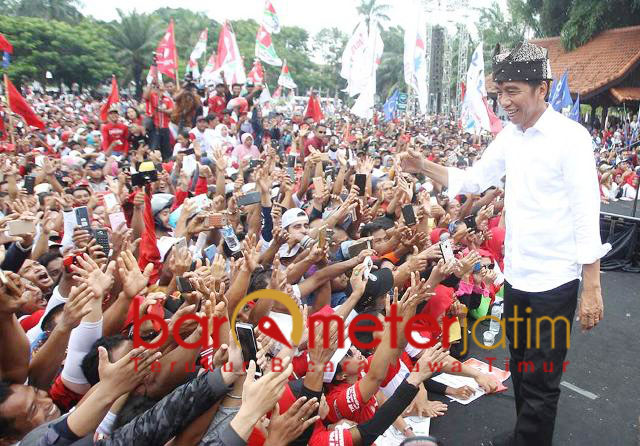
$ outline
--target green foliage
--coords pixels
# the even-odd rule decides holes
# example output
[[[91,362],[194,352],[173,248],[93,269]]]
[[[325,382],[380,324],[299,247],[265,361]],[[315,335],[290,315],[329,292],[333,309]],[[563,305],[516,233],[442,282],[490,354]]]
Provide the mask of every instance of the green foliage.
[[[111,24],[108,36],[109,42],[117,49],[116,58],[122,67],[127,67],[125,81],[132,80],[136,83],[136,94],[141,95],[143,80],[152,61],[153,55],[160,37],[165,30],[155,18],[147,14],[139,13],[135,10],[127,14],[117,8],[120,21]]]
[[[561,34],[564,47],[570,50],[587,43],[592,37],[607,29],[615,28],[640,24],[640,0],[583,0],[572,3],[568,21],[563,25]]]
[[[615,28],[640,24],[640,0],[507,0],[514,24],[531,29],[535,37],[546,37],[561,36],[565,48],[570,50],[582,45],[604,30]]]
[[[77,81],[81,86],[93,85],[109,80],[111,74],[122,75],[123,68],[114,60],[115,49],[104,37],[109,33],[105,26],[87,21],[72,25],[59,21],[25,17],[0,16],[0,29],[15,48],[8,74],[16,83],[24,77],[44,81],[46,70],[53,72],[55,82],[63,81],[67,86]]]
[[[369,28],[370,19],[372,18],[376,20],[380,29],[382,30],[382,25],[390,21],[390,17],[386,14],[390,10],[390,5],[380,2],[380,0],[360,0],[360,3],[357,9],[358,14],[364,17],[368,28]]]
[[[16,15],[41,18],[48,20],[58,20],[70,23],[74,23],[83,18],[79,10],[80,4],[79,0],[19,0],[21,1],[9,2],[14,4],[13,10]]]
[[[407,88],[404,79],[404,29],[399,26],[393,26],[388,29],[382,31],[382,39],[384,43],[384,50],[381,59],[381,63],[376,73],[377,88],[377,92],[380,97],[384,99],[397,88],[407,92]]]
[[[490,7],[479,9],[480,13],[479,22],[476,24],[483,42],[485,72],[489,74],[491,67],[491,60],[496,44],[500,44],[502,48],[512,48],[524,38],[524,27],[519,23],[514,22],[511,18],[505,17],[498,3],[495,0]]]
[[[324,28],[317,33],[312,44],[312,48],[316,56],[320,58],[325,63],[319,67],[321,71],[321,78],[326,80],[328,84],[335,83],[331,86],[334,91],[340,91],[346,87],[346,82],[340,75],[342,54],[348,40],[348,36],[337,28]]]

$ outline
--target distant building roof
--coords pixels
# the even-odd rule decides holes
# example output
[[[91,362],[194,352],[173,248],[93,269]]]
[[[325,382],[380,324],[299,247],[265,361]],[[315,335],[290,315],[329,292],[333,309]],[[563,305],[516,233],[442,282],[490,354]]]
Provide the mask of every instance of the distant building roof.
[[[553,76],[558,79],[568,69],[568,81],[572,95],[579,93],[582,101],[590,98],[616,86],[625,80],[640,64],[640,26],[632,26],[604,31],[582,46],[568,52],[564,49],[560,37],[555,37],[539,39],[532,39],[531,42],[548,49]],[[632,80],[635,85],[630,87],[616,87],[615,92],[610,90],[611,96],[618,102],[640,100],[640,83]],[[486,83],[487,91],[495,94],[495,87],[489,75]]]

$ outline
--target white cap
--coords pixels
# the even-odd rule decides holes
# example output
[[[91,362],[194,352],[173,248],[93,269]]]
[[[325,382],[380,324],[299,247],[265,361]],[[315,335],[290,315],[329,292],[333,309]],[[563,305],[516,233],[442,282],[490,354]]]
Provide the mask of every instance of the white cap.
[[[160,254],[160,258],[162,262],[164,262],[168,253],[171,249],[180,239],[180,238],[164,236],[157,240],[157,246]]]
[[[301,222],[304,223],[309,223],[309,219],[305,211],[299,208],[291,208],[285,212],[282,216],[281,221],[282,228],[284,229],[293,224]]]

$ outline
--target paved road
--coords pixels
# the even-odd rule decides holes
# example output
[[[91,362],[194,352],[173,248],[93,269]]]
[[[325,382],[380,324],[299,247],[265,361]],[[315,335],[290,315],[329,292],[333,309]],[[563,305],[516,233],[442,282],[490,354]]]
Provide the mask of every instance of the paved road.
[[[640,317],[640,274],[617,272],[607,272],[602,275],[605,304],[605,318],[593,332],[584,334],[580,332],[579,326],[575,325],[572,334],[572,344],[567,359],[571,362],[562,380],[568,385],[562,388],[553,444],[562,446],[609,445],[636,445],[639,439],[640,395],[640,347],[638,324]],[[511,380],[504,382],[510,388],[504,393],[482,397],[466,406],[454,402],[450,403],[447,415],[431,421],[431,433],[440,439],[444,445],[491,445],[489,441],[495,434],[509,430],[515,423],[514,401]],[[503,365],[508,353],[499,349],[493,350],[490,354],[476,346],[470,349],[472,356],[481,359],[487,356],[496,356]]]

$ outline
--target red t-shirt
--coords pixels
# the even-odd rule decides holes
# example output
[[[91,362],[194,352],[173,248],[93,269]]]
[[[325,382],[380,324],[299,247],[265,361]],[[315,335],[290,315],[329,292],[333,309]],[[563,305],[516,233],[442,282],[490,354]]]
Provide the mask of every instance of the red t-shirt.
[[[222,118],[222,112],[226,107],[226,101],[224,96],[216,96],[218,95],[209,97],[208,102],[208,108],[209,106],[208,114],[215,114]]]
[[[304,146],[303,157],[306,157],[309,153],[309,146],[313,146],[315,150],[323,151],[325,144],[323,141],[316,136],[312,137],[314,138],[308,138],[304,140]]]
[[[119,145],[115,145],[113,149],[114,152],[123,152],[127,154],[129,149],[128,134],[128,127],[122,123],[111,124],[113,123],[106,123],[101,126],[102,140],[102,149],[107,152],[111,143],[117,140],[122,143]]]
[[[174,106],[174,101],[167,95],[163,95],[160,98],[157,93],[152,93],[150,97],[153,107],[154,112],[153,115],[153,122],[155,127],[163,129],[168,128],[170,120],[170,114]],[[166,108],[162,112],[159,108],[161,104]]]
[[[353,439],[350,430],[346,429],[342,429],[328,430],[319,419],[315,424],[313,433],[308,443],[309,446],[353,446]]]
[[[350,420],[359,423],[367,421],[371,419],[375,413],[377,406],[377,402],[374,395],[367,402],[363,401],[359,386],[361,381],[359,380],[354,384],[342,383],[344,384],[331,385],[328,393],[326,399],[330,409],[327,418],[331,423],[335,423],[342,419]]]

